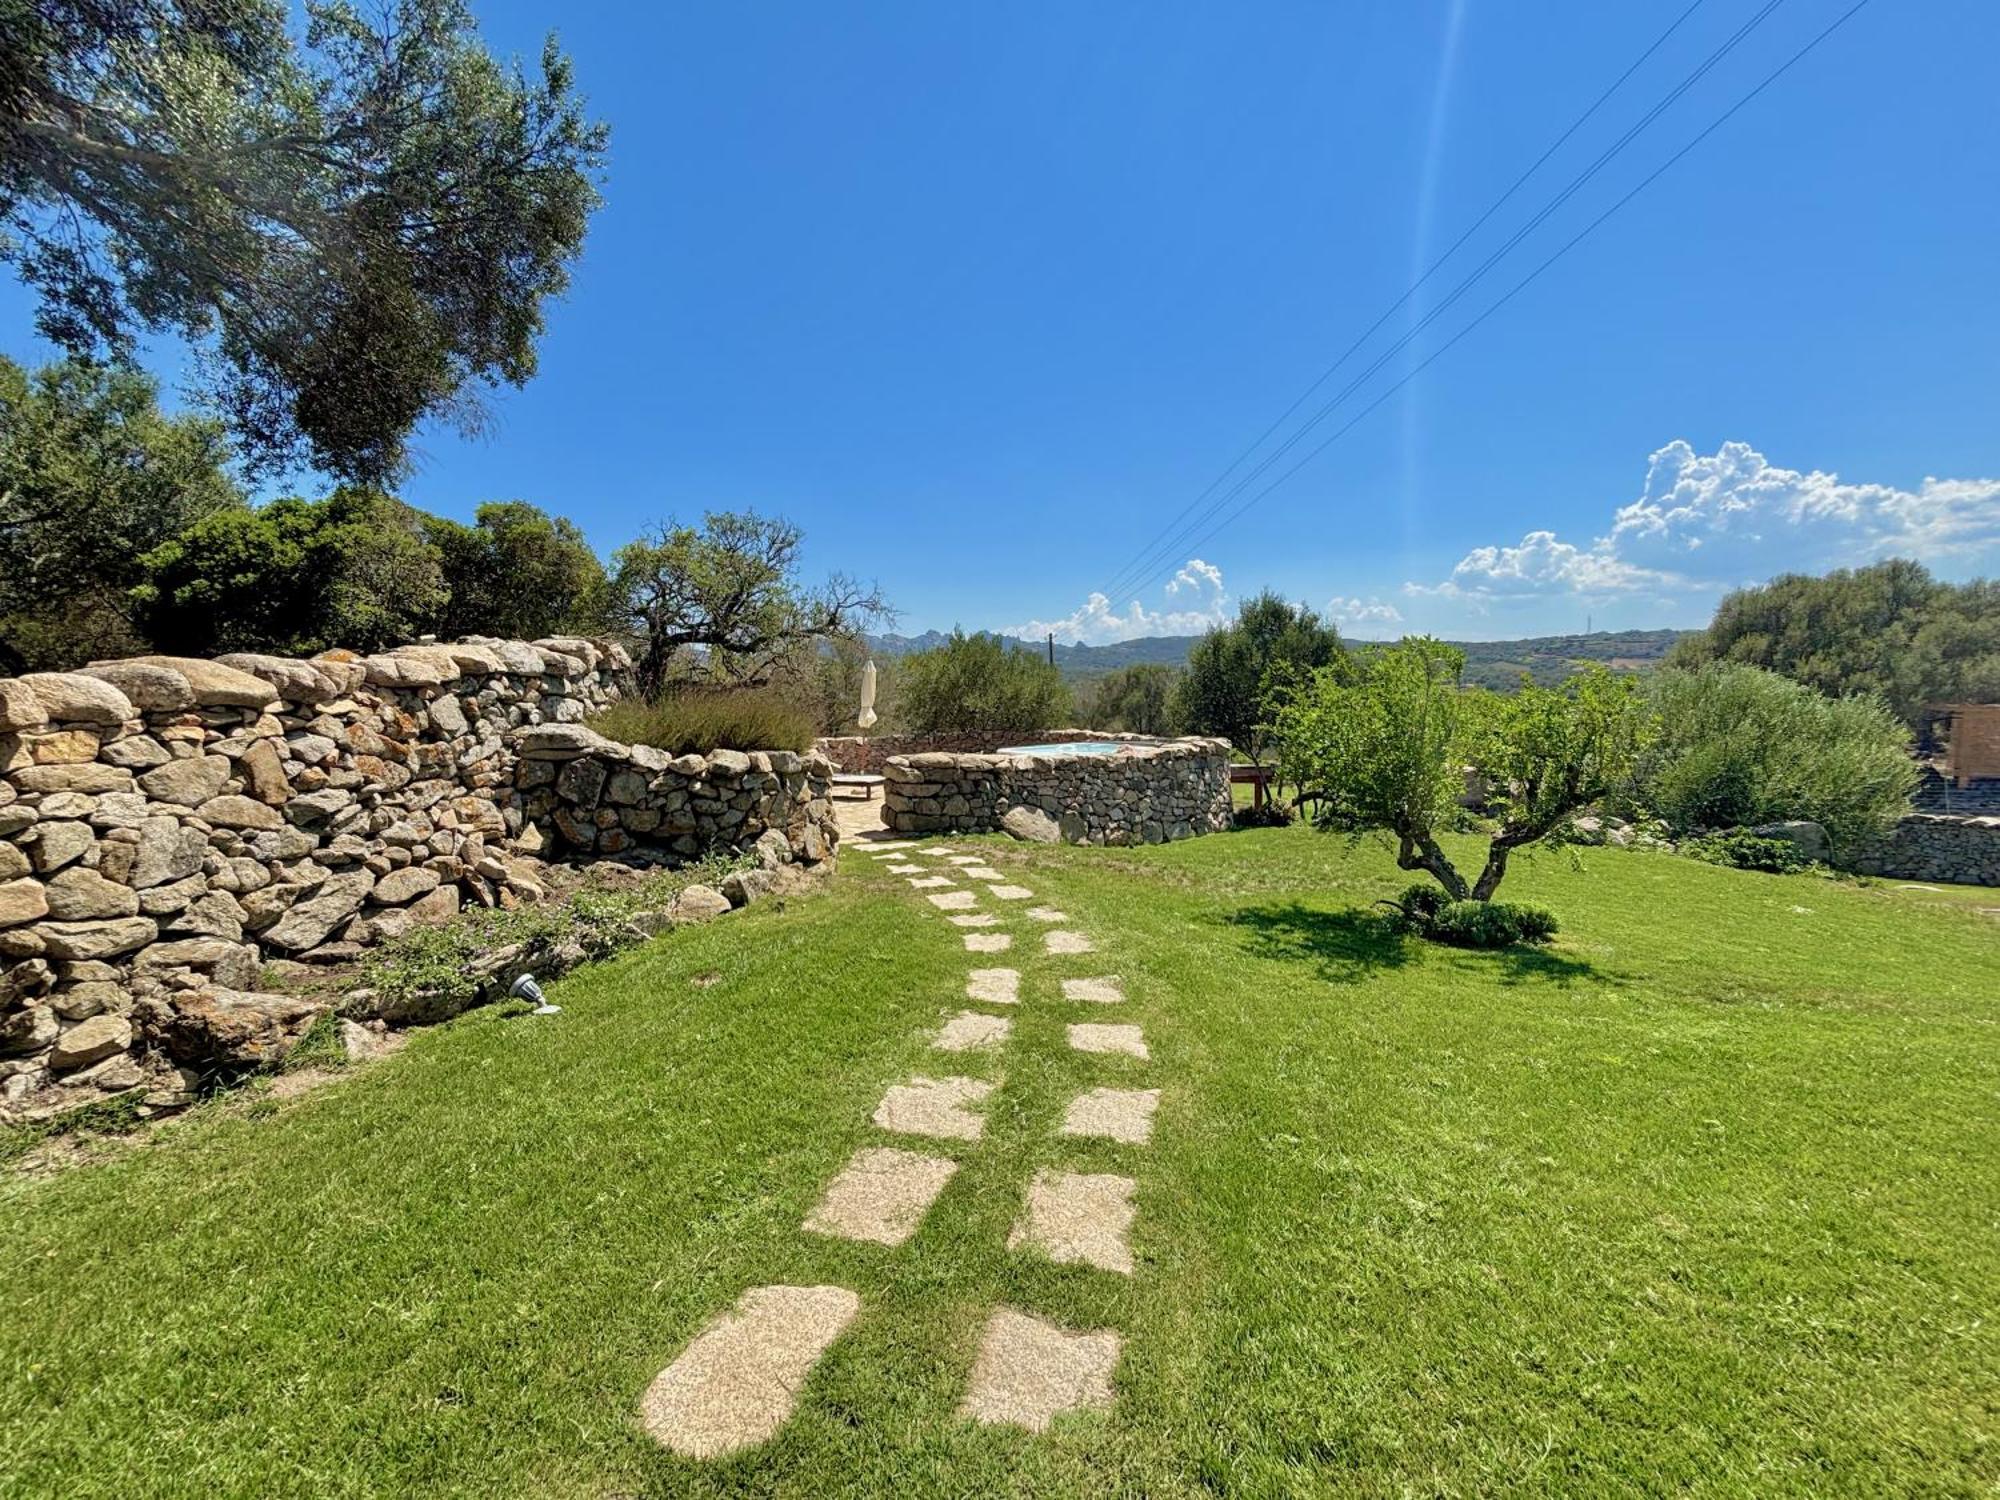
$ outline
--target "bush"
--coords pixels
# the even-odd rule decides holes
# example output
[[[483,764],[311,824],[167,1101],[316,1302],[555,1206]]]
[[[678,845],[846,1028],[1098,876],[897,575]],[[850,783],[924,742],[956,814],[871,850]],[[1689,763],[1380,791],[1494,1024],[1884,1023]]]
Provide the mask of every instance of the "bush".
[[[1240,807],[1234,810],[1233,826],[1240,829],[1290,826],[1294,820],[1294,814],[1290,808],[1270,798],[1261,806]]]
[[[1679,853],[1710,863],[1743,870],[1785,874],[1798,872],[1811,867],[1796,845],[1787,840],[1761,837],[1739,829],[1688,839],[1679,845]]]
[[[1881,700],[1868,695],[1836,699],[1757,667],[1719,662],[1694,671],[1663,671],[1651,689],[1660,733],[1639,767],[1636,795],[1642,804],[1665,820],[1675,833],[1794,820],[1817,822],[1838,851],[1885,829],[1906,810],[1919,773],[1908,751],[1908,732]]]
[[[1034,731],[1057,727],[1071,714],[1071,695],[1058,670],[1037,652],[1008,648],[996,637],[955,632],[944,646],[904,657],[899,665],[901,717],[906,728],[919,733],[965,730]]]
[[[808,751],[818,728],[811,711],[771,688],[746,689],[686,689],[651,700],[630,699],[613,703],[590,718],[588,727],[619,743],[648,745],[674,755],[703,754],[715,749]]]
[[[1542,943],[1551,940],[1559,930],[1556,918],[1543,909],[1506,903],[1449,900],[1441,888],[1428,882],[1408,886],[1392,903],[1400,913],[1398,924],[1402,930],[1433,941],[1463,948],[1496,949],[1519,943]]]
[[[1517,904],[1473,901],[1446,902],[1430,920],[1423,934],[1429,940],[1463,948],[1498,949],[1519,943],[1538,944],[1551,940],[1559,930],[1556,918],[1546,910]]]

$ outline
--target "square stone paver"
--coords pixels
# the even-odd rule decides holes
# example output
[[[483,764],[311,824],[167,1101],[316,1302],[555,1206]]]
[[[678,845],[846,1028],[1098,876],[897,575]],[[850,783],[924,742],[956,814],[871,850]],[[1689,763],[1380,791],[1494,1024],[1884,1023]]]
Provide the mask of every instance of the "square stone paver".
[[[963,866],[982,865],[985,861],[984,856],[976,855],[963,855],[955,854],[948,857],[948,862],[954,865]]]
[[[1119,1003],[1125,999],[1120,978],[1116,975],[1084,978],[1068,978],[1061,981],[1063,995],[1066,1000],[1106,1004]]]
[[[927,1211],[954,1174],[958,1165],[951,1160],[892,1148],[872,1148],[859,1151],[829,1185],[823,1197],[805,1221],[804,1228],[815,1233],[885,1245],[900,1245],[914,1233]]]
[[[1075,1050],[1092,1053],[1118,1053],[1144,1060],[1149,1060],[1149,1051],[1140,1025],[1077,1023],[1067,1026],[1068,1044]]]
[[[925,874],[929,867],[914,863],[891,863],[886,866],[888,873],[905,876]]]
[[[1068,1107],[1061,1130],[1063,1135],[1108,1139],[1142,1146],[1150,1141],[1154,1115],[1160,1096],[1160,1090],[1127,1090],[1099,1087],[1077,1097]]]
[[[1067,915],[1059,910],[1044,906],[1037,906],[1026,909],[1026,914],[1029,918],[1047,923],[1059,924],[1068,921]]]
[[[949,1020],[939,1032],[933,1046],[940,1050],[958,1052],[993,1047],[1004,1043],[1011,1031],[1011,1019],[965,1010]]]
[[[1114,1398],[1113,1375],[1120,1355],[1121,1335],[1109,1329],[1074,1332],[1024,1312],[1001,1306],[991,1313],[980,1343],[961,1413],[981,1423],[1015,1425],[1036,1433],[1046,1431],[1055,1417],[1069,1410],[1109,1408]]]
[[[952,915],[948,920],[955,925],[965,928],[986,928],[998,925],[1000,920],[998,916],[990,913],[971,913],[973,914]]]
[[[1019,1002],[1019,972],[1010,968],[972,969],[966,983],[966,994],[968,998],[989,1003],[1012,1005]]]
[[[927,898],[932,904],[942,910],[953,911],[961,911],[970,909],[976,906],[977,898],[973,891],[959,889],[955,890],[930,893]]]
[[[988,890],[996,899],[1009,901],[1031,899],[1034,894],[1030,889],[1018,885],[1006,884],[988,885]]]
[[[969,932],[964,935],[964,945],[967,951],[983,953],[1003,952],[1011,948],[1013,941],[1012,935],[1004,933],[991,933]]]
[[[1094,951],[1095,945],[1089,937],[1082,933],[1066,930],[1049,930],[1044,935],[1045,951],[1053,955],[1086,954]]]
[[[702,1459],[718,1457],[767,1441],[786,1423],[815,1364],[858,1312],[861,1301],[855,1292],[836,1286],[777,1286],[756,1287],[745,1292],[732,1310],[713,1319],[653,1381],[640,1401],[642,1427],[659,1443],[685,1456]]]
[[[1126,1238],[1136,1211],[1131,1201],[1137,1185],[1131,1178],[1113,1174],[1081,1174],[1043,1168],[1030,1186],[1023,1215],[1009,1235],[1008,1249],[1036,1248],[1058,1263],[1080,1263],[1129,1276],[1134,1264]]]
[[[986,881],[1004,881],[1007,876],[985,864],[976,864],[962,867],[961,871],[967,878]]]
[[[933,889],[955,886],[957,882],[947,876],[940,874],[909,877],[909,884],[915,889]]]
[[[996,1086],[992,1082],[962,1077],[936,1079],[915,1076],[909,1083],[891,1086],[872,1117],[875,1126],[892,1132],[964,1140],[977,1140],[983,1135],[984,1118],[967,1107],[981,1104]]]

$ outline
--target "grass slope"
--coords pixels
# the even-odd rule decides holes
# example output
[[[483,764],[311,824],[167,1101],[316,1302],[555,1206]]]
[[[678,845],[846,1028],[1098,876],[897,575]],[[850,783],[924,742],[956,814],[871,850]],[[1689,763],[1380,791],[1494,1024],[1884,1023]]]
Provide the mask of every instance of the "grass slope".
[[[1992,1296],[2000,1281],[1996,926],[1962,898],[1742,874],[1652,854],[1605,851],[1518,868],[1507,894],[1557,909],[1568,931],[1553,953],[1487,956],[1401,945],[1361,914],[1406,880],[1378,850],[1275,829],[1137,851],[991,850],[1101,942],[1092,960],[1042,958],[1015,918],[1025,997],[1003,1054],[942,1060],[924,1040],[978,962],[903,883],[851,859],[832,895],[675,936],[558,985],[553,1022],[476,1013],[339,1083],[281,1104],[208,1110],[105,1162],[6,1186],[0,1200],[0,1493],[11,1495],[817,1495],[1988,1494],[1999,1479]],[[769,1447],[713,1467],[674,1460],[634,1431],[637,1395],[699,1325],[751,1284],[825,1280],[857,1289],[864,1312],[814,1375],[794,1422]],[[1005,1073],[988,1128],[914,1240],[896,1251],[821,1239],[797,1227],[827,1180],[861,1144],[884,1085],[922,1070]],[[983,1317],[1000,1300],[1126,1336],[1115,1411],[1067,1419],[1041,1439],[954,1420]],[[1130,1170],[1140,1182],[1133,1279],[1008,1255],[1003,1240],[1037,1166]],[[1088,1085],[1123,1078],[1166,1090],[1150,1150],[1057,1139],[1063,1102]],[[1153,1062],[1066,1052],[1067,1019],[1142,1021]],[[1056,974],[1122,972],[1132,1001],[1116,1012],[1060,1004]]]

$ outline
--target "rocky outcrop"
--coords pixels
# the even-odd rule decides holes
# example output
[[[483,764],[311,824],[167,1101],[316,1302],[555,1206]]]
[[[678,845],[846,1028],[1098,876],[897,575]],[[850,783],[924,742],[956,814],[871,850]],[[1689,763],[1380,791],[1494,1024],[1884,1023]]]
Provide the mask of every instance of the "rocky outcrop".
[[[679,757],[605,741],[582,722],[626,688],[630,661],[615,644],[558,636],[534,642],[479,639],[407,646],[365,657],[337,650],[304,661],[247,653],[210,661],[156,655],[0,681],[0,1113],[30,1111],[153,1084],[136,1060],[154,1057],[209,1071],[259,1065],[284,1050],[322,1007],[260,991],[266,962],[332,964],[467,905],[508,906],[544,898],[549,858],[673,865],[715,851],[746,851],[774,838],[803,866],[829,858],[835,839],[824,759],[781,752]]]
[[[1169,841],[1228,828],[1232,819],[1228,742],[1216,739],[1149,740],[1137,737],[1099,735],[1097,739],[1124,739],[1125,747],[1115,754],[1082,756],[969,754],[930,751],[886,759],[883,822],[896,832],[980,832],[1004,829],[1024,838],[1046,837],[1051,823],[1060,842],[1123,845]]]

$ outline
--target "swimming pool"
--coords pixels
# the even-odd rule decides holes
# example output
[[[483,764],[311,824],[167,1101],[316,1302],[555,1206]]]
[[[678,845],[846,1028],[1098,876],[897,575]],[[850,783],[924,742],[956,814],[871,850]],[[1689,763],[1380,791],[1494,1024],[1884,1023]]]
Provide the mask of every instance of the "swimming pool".
[[[1085,756],[1104,756],[1114,754],[1129,747],[1126,743],[1082,741],[1078,742],[1027,745],[1001,747],[996,753],[1007,755],[1031,755],[1064,757]]]

